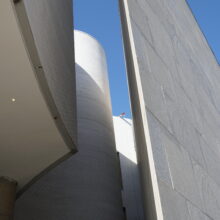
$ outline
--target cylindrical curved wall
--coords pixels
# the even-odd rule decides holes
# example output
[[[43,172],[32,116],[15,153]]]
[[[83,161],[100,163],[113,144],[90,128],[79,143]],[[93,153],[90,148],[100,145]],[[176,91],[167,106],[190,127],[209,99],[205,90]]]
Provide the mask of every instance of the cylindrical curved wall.
[[[78,144],[79,152],[76,156],[75,160],[79,167],[79,169],[75,169],[75,175],[80,179],[73,184],[77,190],[77,194],[75,198],[79,205],[74,208],[76,213],[75,218],[85,220],[91,219],[102,220],[119,220],[123,219],[121,199],[121,182],[119,174],[119,165],[116,153],[111,106],[110,101],[109,86],[107,68],[105,54],[101,46],[94,38],[87,34],[79,31],[75,31],[75,54],[76,70],[77,92]]]
[[[61,164],[41,179],[34,185],[17,201],[16,208],[16,220],[39,219],[44,220],[49,219],[58,220],[62,219],[89,220],[123,220],[124,216],[121,197],[121,183],[118,158],[116,153],[114,135],[109,89],[107,69],[106,61],[104,52],[102,48],[96,40],[87,34],[79,31],[75,31],[75,50],[76,72],[77,96],[78,141],[78,153],[68,160]]]

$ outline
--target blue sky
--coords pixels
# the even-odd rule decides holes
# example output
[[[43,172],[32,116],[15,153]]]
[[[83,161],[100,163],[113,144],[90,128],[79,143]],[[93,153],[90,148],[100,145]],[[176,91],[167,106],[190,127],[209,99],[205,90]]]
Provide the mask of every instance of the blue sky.
[[[109,75],[113,112],[114,115],[118,115],[123,112],[126,112],[126,117],[131,117],[129,100],[128,95],[127,82],[125,70],[123,51],[121,35],[119,14],[118,7],[118,0],[74,0],[74,17],[75,29],[87,32],[96,38],[101,43],[105,50],[107,58]],[[216,56],[220,64],[220,23],[219,25],[220,17],[220,0],[187,0],[199,24]]]
[[[127,83],[125,69],[123,50],[122,43],[120,25],[120,21],[118,7],[118,0],[74,0],[74,17],[75,29],[87,32],[96,38],[101,44],[104,48],[106,53],[108,65],[109,77],[113,110],[113,115],[119,115],[123,112],[126,112],[127,117],[131,117],[129,100],[128,96]]]
[[[217,59],[219,64],[220,64],[220,0],[188,0],[189,5],[191,8],[199,24],[199,25],[207,39],[211,48],[213,51]]]

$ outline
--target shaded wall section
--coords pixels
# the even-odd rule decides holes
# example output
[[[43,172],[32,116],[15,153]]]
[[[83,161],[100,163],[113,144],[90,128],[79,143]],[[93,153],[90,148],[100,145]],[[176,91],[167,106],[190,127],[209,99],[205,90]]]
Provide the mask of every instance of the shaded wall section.
[[[40,61],[40,66],[36,66],[35,68],[42,68],[44,72],[49,88],[57,108],[59,115],[57,116],[57,120],[61,120],[64,124],[65,128],[72,139],[76,144],[76,87],[75,82],[74,57],[73,31],[72,33],[73,24],[72,0],[65,0],[65,2],[58,0],[26,0],[15,3],[18,13],[18,18],[22,16],[22,11],[20,11],[20,4],[24,4],[24,5],[33,37]],[[25,27],[23,27],[24,36],[25,34]],[[21,21],[21,26],[24,24]]]
[[[118,117],[114,116],[113,119],[115,135],[116,144],[116,148],[118,152],[120,163],[121,172],[122,180],[122,194],[124,210],[126,215],[126,220],[144,220],[143,210],[142,197],[141,199],[140,181],[139,172],[135,147],[135,144],[133,132],[133,125],[132,120],[128,118]]]
[[[107,70],[105,57],[103,49],[95,39],[85,33],[77,31],[75,35],[76,59],[77,102],[78,136],[78,146],[79,152],[75,155],[67,160],[51,171],[37,182],[17,200],[15,211],[15,220],[35,219],[48,220],[48,219],[59,220],[63,219],[68,220],[76,219],[77,220],[86,220],[90,219],[99,220],[124,220],[121,195],[121,183],[115,145],[113,125],[110,101]]]
[[[63,110],[58,108],[55,99],[61,101],[61,97],[52,93],[52,89],[48,85],[48,81],[45,75],[52,77],[56,77],[57,72],[49,71],[44,68],[45,65],[53,60],[53,55],[58,52],[56,42],[52,41],[47,44],[55,50],[53,54],[49,50],[46,44],[44,50],[47,51],[47,57],[39,56],[32,30],[35,25],[30,26],[30,20],[27,16],[27,11],[23,1],[3,0],[0,4],[0,16],[2,31],[0,42],[1,53],[0,54],[0,75],[1,113],[0,120],[2,128],[0,134],[1,145],[0,162],[0,175],[12,178],[18,182],[17,195],[22,193],[30,184],[50,168],[56,165],[59,161],[76,152],[76,142],[74,134],[76,133],[76,121],[70,121],[73,135],[71,137],[59,113]],[[59,29],[57,25],[49,21],[49,18],[44,17],[44,21],[52,31],[47,33],[45,37],[41,39],[42,43],[56,30]],[[62,18],[62,14],[57,8],[57,16],[60,16],[60,22],[67,26],[64,22],[72,21],[72,13],[66,14]],[[68,103],[69,109],[65,108],[65,112],[72,108],[74,114],[76,111],[76,106],[73,99]],[[61,6],[65,7],[66,1],[59,5],[57,4],[53,5],[53,9]],[[36,20],[42,20],[44,15],[40,16],[40,12],[45,9],[38,10],[39,14]],[[72,79],[72,87],[75,88],[75,81]],[[43,58],[44,66],[39,57]],[[66,86],[61,83],[59,88]],[[74,89],[71,96],[75,97]],[[75,75],[74,70],[70,75]],[[66,91],[66,97],[70,94]],[[56,1],[50,1],[52,4]],[[68,54],[68,51],[62,51]],[[71,59],[75,59],[72,55]]]
[[[191,219],[195,220],[203,219],[207,220],[220,218],[220,181],[219,177],[220,167],[219,133],[220,129],[220,100],[219,96],[220,88],[220,72],[218,64],[205,39],[185,0],[121,0],[120,4],[129,84],[136,137],[138,157],[140,165],[142,184],[145,200],[145,217],[151,219],[180,220]]]

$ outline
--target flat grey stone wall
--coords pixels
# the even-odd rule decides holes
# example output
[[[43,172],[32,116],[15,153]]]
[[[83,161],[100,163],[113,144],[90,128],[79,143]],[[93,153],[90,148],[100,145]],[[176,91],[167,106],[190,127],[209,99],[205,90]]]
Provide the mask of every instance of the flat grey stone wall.
[[[220,212],[220,121],[220,73],[219,66],[185,0],[123,0],[121,4],[121,13],[128,71],[128,75],[136,136],[142,179],[142,183],[145,200],[145,214],[149,219],[184,220],[188,219],[195,220],[219,220]]]

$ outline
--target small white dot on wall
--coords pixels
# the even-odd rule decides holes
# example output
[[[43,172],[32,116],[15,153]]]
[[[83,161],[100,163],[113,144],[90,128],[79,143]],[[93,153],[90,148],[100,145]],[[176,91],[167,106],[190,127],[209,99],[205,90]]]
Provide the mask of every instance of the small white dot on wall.
[[[17,100],[14,98],[12,98],[11,101],[14,102]]]

